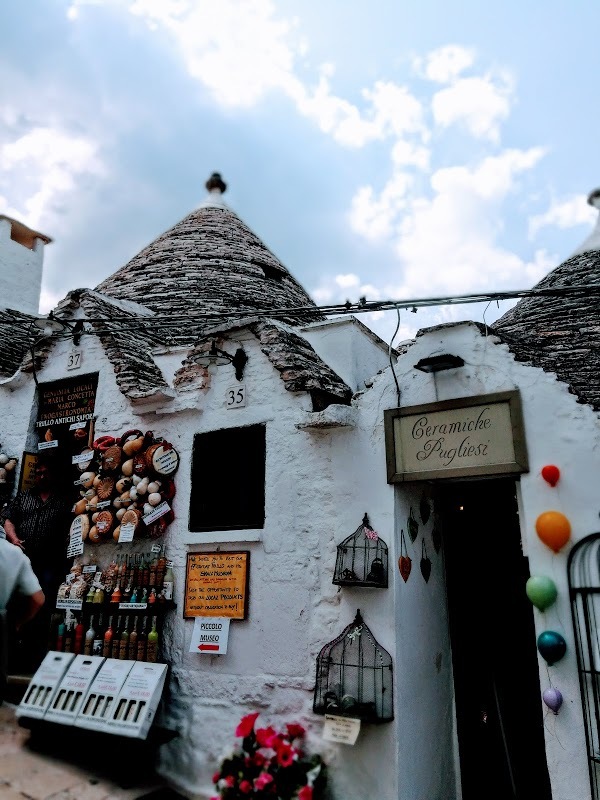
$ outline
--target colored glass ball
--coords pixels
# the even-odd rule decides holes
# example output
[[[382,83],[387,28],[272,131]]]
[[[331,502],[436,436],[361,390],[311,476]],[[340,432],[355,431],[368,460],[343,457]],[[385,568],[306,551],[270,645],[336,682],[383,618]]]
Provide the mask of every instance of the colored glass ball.
[[[548,630],[541,633],[537,640],[537,647],[540,654],[548,664],[550,666],[559,661],[563,658],[566,652],[567,648],[566,642],[563,636],[557,632]]]
[[[541,541],[557,553],[568,542],[571,532],[571,528],[570,523],[566,516],[557,511],[548,511],[539,515],[535,524],[537,534]]]
[[[560,476],[560,472],[559,468],[554,465],[547,465],[542,468],[541,473],[543,478],[550,486],[554,487],[558,483]]]
[[[554,603],[557,597],[557,589],[555,583],[549,578],[545,576],[531,576],[526,583],[526,592],[527,596],[533,605],[537,607],[540,611],[543,611]]]

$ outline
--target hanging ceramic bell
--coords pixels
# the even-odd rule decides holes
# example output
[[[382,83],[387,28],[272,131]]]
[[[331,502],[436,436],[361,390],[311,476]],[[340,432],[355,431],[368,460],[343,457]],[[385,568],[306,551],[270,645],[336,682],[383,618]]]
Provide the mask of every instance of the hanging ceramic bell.
[[[370,571],[367,575],[367,581],[379,584],[385,583],[385,578],[384,565],[382,559],[375,557],[371,565]]]
[[[418,535],[419,526],[414,514],[413,508],[411,506],[409,516],[407,520],[407,526],[408,534],[413,544]]]
[[[430,577],[432,568],[431,560],[428,558],[426,548],[425,542],[423,539],[422,544],[422,557],[420,562],[420,566],[421,572],[426,583],[427,583]]]
[[[412,560],[407,554],[406,543],[403,528],[401,534],[400,548],[401,554],[398,560],[399,571],[405,583],[407,582],[412,568]]]

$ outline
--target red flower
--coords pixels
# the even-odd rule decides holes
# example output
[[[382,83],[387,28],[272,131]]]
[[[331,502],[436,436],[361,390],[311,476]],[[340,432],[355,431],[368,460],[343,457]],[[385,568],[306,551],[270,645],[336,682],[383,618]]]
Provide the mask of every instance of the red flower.
[[[251,783],[247,780],[243,780],[239,785],[239,790],[244,794],[249,794],[253,791],[253,787]]]
[[[298,800],[312,800],[313,796],[313,788],[307,785],[301,788],[298,794]]]
[[[282,741],[277,751],[277,758],[278,764],[282,767],[289,767],[293,763],[295,751],[290,745]]]
[[[298,738],[303,737],[305,733],[305,729],[300,725],[296,723],[292,723],[286,725],[288,736],[291,740]]]
[[[234,787],[235,785],[235,779],[233,775],[229,775],[224,778],[224,780],[228,787]]]
[[[270,726],[263,729],[256,729],[256,736],[257,742],[259,747],[271,747],[270,741],[276,734],[276,730]]]
[[[268,772],[264,772],[255,779],[254,784],[254,788],[261,790],[273,782],[273,777]]]
[[[266,758],[262,753],[258,752],[256,752],[252,758],[252,763],[256,766],[260,768],[261,767],[265,764],[267,759]]]
[[[249,714],[243,717],[237,727],[235,733],[236,737],[241,737],[245,738],[250,735],[254,728],[255,721],[259,715],[259,711],[255,713]]]
[[[212,782],[215,784],[220,780],[221,776],[220,772],[218,771],[216,772],[215,772],[212,778]]]

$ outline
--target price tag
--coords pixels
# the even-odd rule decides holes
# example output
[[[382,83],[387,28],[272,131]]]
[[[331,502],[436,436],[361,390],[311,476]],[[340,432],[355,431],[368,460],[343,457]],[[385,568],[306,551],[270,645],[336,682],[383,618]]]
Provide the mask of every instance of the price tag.
[[[153,544],[151,547],[151,552],[153,553],[157,553],[161,552],[162,547],[158,544]]]
[[[352,718],[341,717],[332,715],[325,715],[325,724],[323,730],[323,738],[325,741],[336,742],[353,746],[356,742],[361,728],[361,720]]]
[[[119,603],[119,610],[146,610],[148,603],[130,603],[126,602],[124,603]]]
[[[38,443],[38,451],[58,447],[58,441],[56,440],[52,440],[48,442],[42,442]]]
[[[245,384],[238,384],[235,386],[231,387],[226,390],[226,406],[228,409],[246,407],[246,393]]]
[[[56,609],[82,610],[83,603],[83,599],[62,599],[56,601]]]
[[[69,352],[67,357],[67,361],[66,370],[73,370],[81,368],[82,364],[82,351],[74,349]]]
[[[99,509],[105,508],[111,505],[111,501],[109,500],[105,500],[98,503],[97,502],[96,508]]]
[[[95,573],[97,570],[97,566],[95,565],[87,565],[83,567],[83,573]]]
[[[87,424],[87,422],[83,421],[78,421],[80,422],[75,422],[69,425],[69,430],[76,430],[85,428]]]
[[[72,523],[67,551],[67,558],[73,557],[82,554],[84,551],[84,545],[82,535],[82,523],[80,518],[76,518]]]
[[[72,456],[72,464],[74,465],[91,462],[93,458],[93,452],[89,451],[87,452]]]
[[[166,514],[170,511],[170,507],[166,501],[162,501],[158,506],[156,506],[152,512],[143,517],[144,524],[148,525]]]
[[[65,578],[65,582],[68,584],[72,583],[75,579],[75,574],[71,573],[68,573]]]
[[[134,523],[129,522],[121,525],[119,534],[118,543],[125,543],[133,541],[135,531],[135,527]]]

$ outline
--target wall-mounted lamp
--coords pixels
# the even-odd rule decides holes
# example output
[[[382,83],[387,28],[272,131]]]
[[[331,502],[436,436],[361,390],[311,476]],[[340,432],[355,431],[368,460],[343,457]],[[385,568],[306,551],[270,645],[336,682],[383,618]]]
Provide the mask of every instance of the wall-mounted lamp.
[[[445,370],[457,368],[464,366],[464,361],[461,357],[450,354],[443,354],[421,359],[414,365],[414,368],[427,373],[433,373]]]
[[[80,344],[81,336],[84,331],[84,320],[77,320],[73,323],[68,322],[54,317],[51,311],[47,317],[43,317],[33,320],[33,327],[40,330],[42,338],[48,338],[53,334],[68,331],[72,334],[74,345],[78,346]]]
[[[197,364],[204,367],[221,366],[230,363],[234,366],[236,379],[242,382],[243,376],[244,368],[248,360],[248,357],[242,348],[238,348],[233,356],[226,352],[217,348],[214,340],[212,340],[211,349],[196,359]]]

